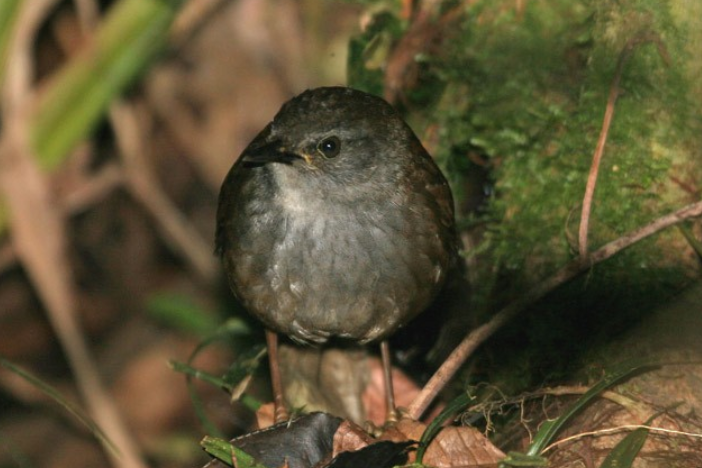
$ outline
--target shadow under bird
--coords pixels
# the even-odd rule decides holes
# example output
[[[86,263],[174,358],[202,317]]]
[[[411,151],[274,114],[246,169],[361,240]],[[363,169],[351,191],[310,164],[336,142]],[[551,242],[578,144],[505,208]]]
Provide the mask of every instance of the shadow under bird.
[[[379,97],[346,87],[324,87],[306,91],[284,104],[271,123],[252,141],[232,167],[221,187],[217,217],[216,247],[221,256],[231,289],[247,310],[265,324],[277,420],[287,419],[277,359],[277,334],[283,334],[300,343],[321,344],[334,337],[362,343],[380,341],[385,374],[388,415],[392,419],[395,410],[390,371],[390,355],[386,338],[430,305],[459,261],[453,201],[448,182],[413,132],[392,106]]]

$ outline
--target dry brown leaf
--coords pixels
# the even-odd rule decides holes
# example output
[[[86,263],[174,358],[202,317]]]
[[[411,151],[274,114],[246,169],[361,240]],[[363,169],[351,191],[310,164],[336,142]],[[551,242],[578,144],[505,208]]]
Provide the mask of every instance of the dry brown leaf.
[[[341,424],[334,435],[333,442],[333,452],[332,457],[336,457],[340,453],[346,451],[354,451],[367,446],[375,441],[370,435],[359,426],[354,423],[347,420]]]
[[[481,467],[496,467],[499,461],[506,456],[498,449],[477,429],[470,427],[445,427],[429,446],[423,460],[425,464],[438,468]]]
[[[419,441],[427,426],[424,423],[407,418],[403,418],[396,424],[384,431],[379,440],[388,440],[396,442],[409,441]],[[416,459],[416,452],[411,450],[408,454],[408,463],[414,463]]]
[[[274,410],[274,402],[264,403],[256,412],[257,429],[264,429],[271,426],[275,423]]]
[[[407,418],[406,418],[399,421],[391,427],[384,431],[379,440],[388,440],[398,442],[406,441],[408,440],[419,441],[426,428],[426,424]]]

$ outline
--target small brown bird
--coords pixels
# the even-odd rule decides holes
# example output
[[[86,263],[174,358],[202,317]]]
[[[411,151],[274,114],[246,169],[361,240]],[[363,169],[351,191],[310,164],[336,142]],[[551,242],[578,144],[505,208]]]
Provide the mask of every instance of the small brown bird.
[[[277,420],[286,419],[277,360],[277,333],[285,334],[297,342],[322,344],[334,336],[363,343],[381,340],[389,413],[394,414],[389,352],[386,338],[426,308],[434,300],[459,260],[452,194],[444,176],[401,116],[384,99],[346,87],[326,87],[308,90],[284,104],[276,116],[248,146],[227,175],[221,188],[217,217],[216,245],[233,291],[247,310],[266,325]]]

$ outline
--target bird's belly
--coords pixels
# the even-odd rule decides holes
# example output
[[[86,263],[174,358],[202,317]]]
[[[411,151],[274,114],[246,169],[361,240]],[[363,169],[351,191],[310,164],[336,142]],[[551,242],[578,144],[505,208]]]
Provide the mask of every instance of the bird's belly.
[[[274,235],[249,232],[250,236],[237,244],[233,268],[237,293],[247,307],[270,328],[304,342],[323,342],[333,335],[365,342],[383,337],[391,333],[426,307],[441,286],[446,265],[437,236],[380,226],[354,214],[338,213],[334,216],[307,218],[289,216],[272,228]]]

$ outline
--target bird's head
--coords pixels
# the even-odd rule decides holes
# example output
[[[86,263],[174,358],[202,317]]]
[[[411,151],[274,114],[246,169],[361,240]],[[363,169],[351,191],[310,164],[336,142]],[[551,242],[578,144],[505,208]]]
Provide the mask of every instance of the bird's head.
[[[409,146],[418,144],[413,133],[393,108],[381,98],[349,88],[337,87],[325,87],[306,91],[284,105],[271,123],[254,139],[241,156],[243,165],[250,168],[274,164],[288,165],[311,175],[329,174],[330,178],[346,181],[359,177],[369,177],[380,166],[392,168],[394,159],[401,165],[403,158],[410,157]]]

